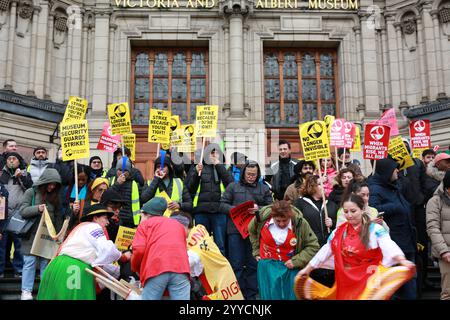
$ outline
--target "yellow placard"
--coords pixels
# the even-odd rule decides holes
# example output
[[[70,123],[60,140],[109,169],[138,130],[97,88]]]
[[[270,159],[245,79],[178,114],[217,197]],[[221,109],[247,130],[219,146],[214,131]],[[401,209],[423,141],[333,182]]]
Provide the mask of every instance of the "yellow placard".
[[[77,120],[64,123],[60,123],[59,130],[59,134],[61,138],[62,153],[63,157],[63,161],[67,161],[79,159],[84,158],[89,158],[90,154],[89,141],[88,129],[88,125],[87,120]]]
[[[119,227],[115,243],[116,246],[119,251],[124,251],[129,250],[130,245],[131,245],[135,235],[136,231],[136,229],[134,229],[122,226],[119,226]]]
[[[154,197],[160,197],[165,199],[168,206],[171,202],[172,204],[172,200],[165,191],[163,191],[159,193],[160,194]],[[174,211],[174,210],[169,209],[167,208],[163,215],[163,216],[170,217]]]
[[[361,144],[360,129],[358,125],[355,125],[355,136],[354,145],[352,149],[350,149],[350,151],[355,152],[360,152],[361,150]]]
[[[85,119],[85,115],[87,110],[88,105],[88,101],[79,97],[75,96],[70,96],[69,99],[65,112],[62,122],[66,122],[76,120],[81,120]]]
[[[128,133],[132,133],[132,129],[131,124],[129,107],[127,102],[122,103],[108,104],[108,115],[111,126],[111,132],[113,136],[118,134],[123,135]]]
[[[131,160],[134,161],[135,161],[136,142],[136,134],[132,133],[128,133],[130,134],[123,135],[123,138],[124,146],[130,149],[131,155]]]
[[[178,115],[172,115],[170,121],[170,145],[173,146],[177,146],[181,144],[182,142],[182,135],[180,119]]]
[[[306,161],[314,161],[323,158],[328,158],[332,155],[330,155],[329,143],[327,133],[326,125],[324,121],[311,121],[299,125],[300,138],[303,150],[304,157]]]
[[[216,137],[217,132],[218,118],[218,109],[219,109],[217,105],[206,105],[204,106],[197,106],[196,111],[196,133],[197,137]]]
[[[389,145],[388,152],[392,157],[394,159],[400,164],[400,166],[399,170],[403,170],[415,164],[414,163],[414,162],[405,146],[401,136],[397,136],[395,137],[390,139]]]
[[[150,109],[149,120],[148,142],[155,143],[159,143],[170,144],[170,123],[171,113],[170,111],[155,109]]]
[[[197,146],[196,143],[196,132],[195,127],[192,123],[187,125],[183,125],[181,126],[182,138],[182,143],[178,146],[177,147],[178,152],[195,152]]]
[[[427,148],[420,148],[416,149],[413,149],[413,158],[422,159],[422,154],[424,150],[427,150]]]

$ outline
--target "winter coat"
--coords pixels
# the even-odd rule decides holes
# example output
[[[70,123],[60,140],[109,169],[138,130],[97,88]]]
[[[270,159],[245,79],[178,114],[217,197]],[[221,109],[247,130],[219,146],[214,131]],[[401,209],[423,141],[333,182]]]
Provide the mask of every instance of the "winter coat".
[[[343,195],[344,195],[345,189],[343,186],[337,184],[333,186],[333,189],[331,193],[329,194],[328,199],[328,200],[333,202],[337,205],[336,206],[340,207]]]
[[[325,212],[323,203],[322,208],[318,208],[311,200],[309,197],[303,197],[298,199],[294,202],[294,206],[300,211],[301,211],[304,219],[308,222],[316,236],[321,247],[325,244],[332,230],[336,227],[337,213],[339,208],[334,202],[327,200],[326,205],[327,209],[328,217],[331,218],[333,223],[329,233],[325,224]]]
[[[234,181],[234,180],[230,173],[228,172],[223,164],[219,164],[215,165],[209,164],[204,160],[203,165],[203,169],[200,178],[195,166],[192,166],[184,182],[190,193],[194,203],[198,187],[200,184],[200,191],[198,198],[197,206],[193,208],[193,214],[215,214],[220,213],[219,205],[220,206],[221,193],[222,194],[220,186],[222,182],[225,188]],[[205,160],[209,155],[205,154]]]
[[[33,183],[36,183],[46,168],[51,164],[48,159],[44,160],[38,160],[34,158],[33,158],[30,163],[29,168],[26,170],[30,173]]]
[[[154,277],[166,272],[171,272],[190,275],[190,270],[187,252],[186,231],[182,224],[175,220],[159,216],[153,216],[140,223],[136,231],[132,244],[133,253],[131,261],[131,267],[133,272],[139,272],[140,280],[144,287],[147,279]]]
[[[150,185],[146,185],[143,189],[141,194],[140,201],[141,205],[145,204],[146,202],[155,197],[156,192],[159,190],[160,192],[165,191],[169,197],[171,197],[174,183],[175,171],[171,162],[169,161],[164,163],[168,165],[168,173],[170,181],[167,187],[166,186],[163,179],[160,178],[155,175],[153,180],[151,181]],[[191,196],[188,189],[183,182],[182,198],[179,202],[180,206],[180,210],[185,212],[192,213],[192,201]],[[155,163],[155,172],[160,164],[160,160]]]
[[[280,167],[280,161],[276,161],[270,168],[271,172],[273,173],[271,181],[272,189],[272,190],[274,194],[274,198],[277,199],[282,200],[284,196],[286,189],[281,186],[281,175],[282,175]],[[298,161],[294,159],[290,159],[289,162],[289,176],[287,179],[289,182],[295,174],[294,172],[294,168]]]
[[[295,253],[291,260],[295,268],[303,269],[319,250],[320,247],[316,236],[308,223],[304,218],[301,212],[295,207],[291,206],[291,209],[295,215],[291,218],[293,230],[291,231],[296,235],[297,241]],[[260,255],[260,234],[265,222],[271,218],[271,210],[272,204],[261,209],[259,216],[252,219],[248,227],[250,240],[252,245],[253,256],[255,257]]]
[[[22,254],[29,255],[40,220],[41,214],[38,209],[39,205],[44,203],[41,194],[39,190],[39,186],[45,185],[53,182],[61,185],[61,179],[57,170],[48,167],[42,174],[38,180],[34,184],[32,188],[27,189],[23,197],[23,201],[19,209],[23,218],[28,219],[37,217],[30,231],[29,236],[22,238],[22,243],[21,250]],[[56,231],[58,233],[63,224],[64,216],[60,214],[60,209],[47,201],[45,202],[47,209]],[[32,205],[33,195],[35,196],[34,205]]]
[[[51,164],[48,166],[57,170],[61,177],[61,181],[63,186],[72,185],[74,182],[74,172],[73,161],[63,161],[58,159],[55,163]]]
[[[113,160],[111,166],[106,175],[106,178],[112,178],[117,176],[117,168],[116,170],[117,158],[118,154],[122,152],[122,149],[118,149],[114,152],[113,156]],[[133,180],[137,182],[140,186],[140,187],[144,187],[145,183],[145,180],[140,170],[134,167],[131,170],[131,176]],[[130,154],[130,150],[129,149],[125,147],[125,152],[126,154]]]
[[[266,184],[259,182],[261,175],[260,169],[258,164],[258,175],[255,183],[249,184],[245,182],[245,174],[248,164],[246,164],[240,176],[239,182],[233,182],[228,185],[222,196],[220,204],[220,212],[229,216],[229,213],[234,207],[247,201],[253,201],[260,207],[266,206],[272,203],[273,199],[269,188]],[[227,234],[240,233],[231,219],[228,219],[227,226]]]
[[[412,208],[410,204],[401,193],[399,188],[395,181],[393,182],[390,181],[392,174],[398,165],[393,159],[383,159],[377,161],[375,174],[368,179],[369,188],[370,192],[369,205],[376,208],[380,212],[384,212],[384,220],[390,228],[390,237],[394,240],[404,253],[414,253],[416,250],[416,244],[415,229],[413,225],[412,213]]]
[[[450,197],[441,184],[441,186],[436,190],[434,195],[429,201],[426,206],[426,212],[427,232],[431,240],[432,250],[432,255],[437,258],[441,258],[441,255],[447,252],[450,252]]]
[[[435,167],[434,162],[435,161],[431,161],[426,168],[425,183],[423,192],[424,192],[425,197],[424,202],[426,203],[433,197],[435,192],[439,186],[442,181],[445,174],[445,172],[444,171],[440,171]]]
[[[426,182],[426,169],[422,161],[418,159],[414,159],[414,165],[407,168],[407,169],[400,171],[398,175],[399,177],[398,184],[401,191],[407,201],[414,206],[423,206],[425,203],[425,198],[424,189]]]
[[[23,196],[26,190],[32,187],[33,183],[30,174],[23,170],[23,175],[18,178],[14,177],[15,169],[13,169],[13,172],[5,166],[1,174],[0,179],[0,183],[3,184],[8,191],[9,195],[8,200],[8,217],[14,215],[16,209],[19,209],[20,205],[22,204]]]
[[[302,196],[301,189],[301,183],[299,182],[295,182],[288,186],[288,187],[286,190],[284,197],[285,200],[289,200],[293,203],[299,198]]]

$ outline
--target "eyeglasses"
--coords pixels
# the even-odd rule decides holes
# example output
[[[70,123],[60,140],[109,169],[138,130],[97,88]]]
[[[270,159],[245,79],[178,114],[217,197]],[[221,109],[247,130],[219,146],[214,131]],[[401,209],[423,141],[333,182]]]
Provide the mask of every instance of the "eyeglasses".
[[[106,188],[99,188],[98,191],[99,192],[103,193],[104,192],[108,189]]]
[[[251,177],[256,177],[257,175],[258,174],[252,173],[247,173],[246,171],[245,175]]]

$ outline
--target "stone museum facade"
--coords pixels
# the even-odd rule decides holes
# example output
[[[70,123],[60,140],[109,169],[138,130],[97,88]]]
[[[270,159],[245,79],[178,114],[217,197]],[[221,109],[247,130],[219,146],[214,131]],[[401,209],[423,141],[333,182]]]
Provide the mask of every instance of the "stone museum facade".
[[[89,100],[88,116],[92,154],[100,154],[95,148],[105,120],[107,103],[128,101],[132,110],[133,130],[137,135],[137,165],[149,177],[156,146],[146,142],[149,108],[169,109],[186,123],[194,121],[196,105],[215,104],[220,106],[219,125],[227,150],[239,150],[262,163],[273,154],[271,145],[282,138],[291,141],[296,155],[300,155],[298,124],[332,114],[362,124],[379,117],[385,108],[396,107],[402,134],[408,135],[407,119],[430,119],[432,123],[432,143],[447,148],[450,135],[450,0],[406,0],[325,0],[227,0],[73,0],[0,0],[0,140],[14,137],[24,152],[29,154],[33,146],[44,145],[51,150],[50,157],[55,157],[59,142],[57,126],[62,117],[68,97],[73,94]],[[111,162],[111,154],[101,153],[106,165]]]

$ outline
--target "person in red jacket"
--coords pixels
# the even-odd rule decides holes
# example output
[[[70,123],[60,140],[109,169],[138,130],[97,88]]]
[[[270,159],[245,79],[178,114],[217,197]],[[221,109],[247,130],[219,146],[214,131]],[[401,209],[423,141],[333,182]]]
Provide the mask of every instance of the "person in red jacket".
[[[186,233],[184,226],[177,221],[163,216],[164,213],[167,208],[167,201],[163,198],[156,197],[145,203],[141,210],[141,222],[138,227],[132,245],[133,252],[131,260],[131,265],[132,271],[138,273],[143,287],[142,300],[161,300],[165,290],[167,289],[171,300],[190,300],[190,270],[187,252]]]

